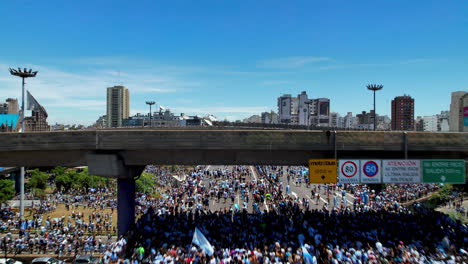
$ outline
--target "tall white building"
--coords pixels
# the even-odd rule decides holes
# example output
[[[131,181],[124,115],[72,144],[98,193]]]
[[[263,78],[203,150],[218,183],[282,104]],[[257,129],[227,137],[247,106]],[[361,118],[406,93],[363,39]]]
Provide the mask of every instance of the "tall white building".
[[[461,107],[460,108],[461,102],[461,98],[468,93],[462,91],[458,91],[456,92],[452,92],[451,97],[450,111],[449,124],[450,132],[459,132],[463,130],[463,115]]]
[[[353,116],[352,112],[347,112],[346,116],[344,116],[343,121],[343,127],[346,128],[355,128],[357,125],[357,117]]]
[[[123,119],[128,119],[130,112],[130,108],[129,103],[130,99],[129,96],[129,92],[127,88],[123,86],[116,86],[107,88],[107,123],[108,127],[123,127]]]
[[[278,98],[278,110],[279,120],[281,124],[303,125],[326,126],[330,126],[330,99],[326,98],[308,99],[307,93],[304,91],[296,97],[291,97],[291,94],[286,94]]]
[[[298,95],[298,124],[301,125],[305,126],[309,125],[310,108],[309,104],[310,100],[308,98],[307,93],[304,91]]]
[[[423,131],[427,131],[436,132],[438,131],[438,119],[436,115],[431,115],[433,116],[424,116],[422,117],[423,127]]]
[[[340,115],[339,113],[333,112],[331,113],[330,114],[330,127],[335,127],[339,128],[343,127],[343,119]]]

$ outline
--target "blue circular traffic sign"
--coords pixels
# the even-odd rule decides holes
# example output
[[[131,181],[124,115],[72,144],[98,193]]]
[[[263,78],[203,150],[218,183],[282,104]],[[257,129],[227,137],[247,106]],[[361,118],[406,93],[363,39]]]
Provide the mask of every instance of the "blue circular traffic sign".
[[[379,167],[377,163],[373,161],[367,161],[363,166],[363,171],[364,175],[368,177],[372,177],[376,176],[379,171]]]

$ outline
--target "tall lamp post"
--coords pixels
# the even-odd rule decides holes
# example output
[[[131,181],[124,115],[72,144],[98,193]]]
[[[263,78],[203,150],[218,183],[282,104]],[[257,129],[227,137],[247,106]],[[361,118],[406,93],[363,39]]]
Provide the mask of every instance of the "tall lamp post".
[[[22,79],[22,93],[21,114],[21,133],[24,133],[25,129],[24,116],[25,109],[24,108],[25,84],[25,78],[31,78],[36,76],[38,72],[37,71],[33,72],[32,69],[27,70],[25,67],[23,71],[19,68],[17,70],[15,69],[9,68],[10,74],[16,76],[21,77]],[[24,219],[24,178],[25,170],[23,165],[20,170],[20,215],[21,219]]]
[[[376,126],[377,122],[376,117],[376,102],[375,98],[376,91],[382,90],[381,89],[385,86],[381,85],[374,84],[370,84],[366,86],[368,90],[369,90],[373,91],[373,95],[374,111],[374,126],[373,130],[376,131]]]
[[[151,111],[152,113],[151,108],[153,104],[154,106],[155,102],[153,101],[146,101],[146,104],[149,105],[150,110],[149,114],[149,118],[150,126],[149,124],[150,128],[152,124],[151,120],[152,122],[151,115]]]

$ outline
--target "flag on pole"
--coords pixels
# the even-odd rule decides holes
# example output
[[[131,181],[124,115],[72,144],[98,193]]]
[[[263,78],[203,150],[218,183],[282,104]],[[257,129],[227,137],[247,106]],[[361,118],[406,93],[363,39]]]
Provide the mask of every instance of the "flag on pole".
[[[213,248],[201,231],[196,227],[194,233],[192,241],[192,243],[198,246],[202,249],[203,249],[205,253],[209,256],[212,256],[214,252],[214,250]]]

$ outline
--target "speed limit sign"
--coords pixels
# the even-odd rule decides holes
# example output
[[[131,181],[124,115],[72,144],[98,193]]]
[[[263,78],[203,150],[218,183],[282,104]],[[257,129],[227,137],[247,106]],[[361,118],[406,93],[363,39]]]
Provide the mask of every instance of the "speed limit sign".
[[[342,183],[359,183],[359,160],[339,160],[339,182]]]
[[[381,170],[381,160],[362,160],[360,161],[361,171],[361,180],[360,178],[361,183],[380,183],[382,182],[381,175],[382,175]]]

